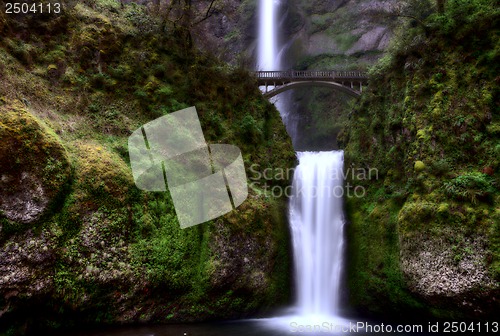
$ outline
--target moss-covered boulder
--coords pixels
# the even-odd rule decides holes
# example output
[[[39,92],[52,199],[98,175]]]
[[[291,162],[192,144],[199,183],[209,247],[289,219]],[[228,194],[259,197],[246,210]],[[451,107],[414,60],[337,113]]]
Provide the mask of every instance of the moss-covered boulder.
[[[50,207],[70,178],[70,166],[66,151],[55,134],[51,131],[19,102],[2,99],[0,103],[0,163],[1,167],[0,174],[0,215],[10,221],[22,223],[32,223],[38,220]]]
[[[420,161],[416,161],[414,165],[414,170],[417,172],[421,172],[425,170],[426,166],[424,162]]]
[[[92,141],[86,142],[82,142],[78,141],[73,148],[76,159],[75,166],[75,187],[77,191],[75,194],[75,199],[80,202],[84,202],[89,209],[95,209],[107,204],[122,204],[127,200],[131,188],[135,188],[131,171],[123,159],[101,144]]]

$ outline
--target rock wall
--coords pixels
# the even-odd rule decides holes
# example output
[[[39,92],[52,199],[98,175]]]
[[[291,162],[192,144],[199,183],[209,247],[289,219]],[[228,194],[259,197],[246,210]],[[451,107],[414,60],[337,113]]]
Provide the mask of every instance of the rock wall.
[[[361,312],[396,318],[410,317],[460,319],[495,319],[499,306],[500,281],[499,214],[498,133],[499,114],[497,101],[498,93],[498,36],[490,29],[499,15],[491,3],[463,3],[453,2],[443,14],[425,17],[419,25],[403,20],[395,42],[387,54],[370,72],[370,86],[340,137],[346,156],[346,169],[357,171],[373,170],[378,173],[366,178],[351,176],[348,181],[352,186],[358,186],[359,197],[347,197],[349,243],[349,277],[351,304]],[[442,22],[450,22],[450,26],[442,26]]]

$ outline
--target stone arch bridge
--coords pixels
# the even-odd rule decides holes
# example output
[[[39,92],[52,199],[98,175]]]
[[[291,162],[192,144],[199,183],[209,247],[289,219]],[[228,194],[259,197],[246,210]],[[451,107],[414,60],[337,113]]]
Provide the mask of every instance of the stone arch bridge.
[[[355,97],[360,96],[363,91],[363,86],[368,85],[368,78],[366,73],[358,71],[305,71],[288,70],[284,71],[257,71],[256,75],[258,82],[258,86],[265,86],[264,97],[270,98],[285,91],[299,87],[312,86],[310,85],[329,87]]]

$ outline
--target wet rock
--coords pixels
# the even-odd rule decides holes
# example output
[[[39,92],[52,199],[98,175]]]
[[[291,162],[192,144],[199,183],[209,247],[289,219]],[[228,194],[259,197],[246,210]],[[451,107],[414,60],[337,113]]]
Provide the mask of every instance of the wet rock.
[[[240,287],[255,291],[265,291],[269,281],[266,275],[271,272],[272,266],[268,255],[262,253],[262,251],[273,251],[273,243],[270,237],[261,242],[255,237],[235,233],[228,229],[224,224],[219,223],[215,225],[216,228],[211,245],[212,257],[214,261],[214,271],[211,277],[212,286],[216,288],[228,286],[226,285],[238,282]]]
[[[13,302],[21,295],[25,298],[30,298],[43,297],[54,290],[53,268],[56,260],[56,240],[53,234],[44,231],[39,235],[35,235],[31,229],[26,232],[15,236],[0,249],[0,316],[14,306]]]

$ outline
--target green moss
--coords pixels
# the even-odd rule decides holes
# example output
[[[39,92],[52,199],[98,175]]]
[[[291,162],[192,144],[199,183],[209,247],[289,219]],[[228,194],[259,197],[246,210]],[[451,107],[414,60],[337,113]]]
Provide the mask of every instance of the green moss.
[[[420,161],[416,161],[414,165],[414,170],[417,172],[421,172],[425,170],[426,166],[424,163],[425,162]]]
[[[60,193],[65,192],[71,176],[71,172],[68,155],[59,138],[45,125],[19,103],[6,100],[0,103],[0,146],[2,150],[0,154],[0,160],[2,164],[1,195],[6,198],[17,197],[21,199],[31,198],[32,193],[36,193],[40,197],[48,201],[47,210],[51,207],[57,207],[60,200],[65,196]]]
[[[350,33],[345,33],[343,34],[339,34],[335,36],[335,40],[338,45],[340,50],[344,51],[344,52],[350,49],[353,45],[353,44],[359,40],[359,36],[353,35]]]
[[[142,125],[154,119],[189,106],[196,106],[207,142],[234,144],[242,150],[247,169],[254,163],[263,169],[270,167],[287,169],[295,164],[295,154],[278,112],[261,94],[248,70],[228,66],[179,42],[171,27],[160,30],[156,19],[146,14],[145,8],[136,4],[122,6],[116,1],[91,1],[69,6],[60,20],[46,22],[44,17],[34,18],[32,23],[44,25],[44,37],[25,29],[29,26],[25,21],[7,20],[11,31],[27,37],[22,41],[8,34],[6,42],[13,48],[0,48],[2,78],[6,79],[0,87],[1,104],[11,105],[10,97],[21,97],[32,113],[47,121],[52,129],[39,136],[37,118],[24,111],[21,119],[26,123],[0,139],[1,148],[12,147],[13,166],[22,165],[24,157],[32,163],[46,151],[50,154],[33,170],[48,177],[45,181],[55,187],[69,181],[69,161],[74,171],[72,187],[64,189],[58,208],[48,214],[40,226],[55,233],[57,262],[53,265],[54,287],[46,297],[24,298],[19,302],[29,307],[34,300],[39,300],[43,314],[37,315],[38,307],[25,315],[31,325],[45,327],[117,322],[173,322],[250,316],[289,301],[290,261],[284,199],[274,200],[252,193],[247,201],[235,211],[216,221],[185,230],[180,229],[169,194],[143,193],[136,188],[132,179],[127,148],[127,137]],[[213,241],[226,238],[228,246],[256,242],[248,258],[261,260],[266,272],[253,265],[251,269],[239,268],[243,257],[238,249],[226,260],[232,277],[217,279],[219,256]],[[1,227],[18,233],[17,226],[1,218]],[[0,108],[0,135],[4,130],[3,118],[12,118]],[[290,181],[281,180],[272,183],[286,187]],[[36,45],[43,57],[32,52],[31,45]],[[19,155],[15,148],[25,148],[27,155]],[[35,71],[26,71],[25,64],[32,64]],[[60,76],[47,76],[47,72],[61,72]],[[246,6],[255,6],[255,1],[245,1]],[[17,103],[16,113],[23,108]]]
[[[404,240],[417,245],[419,235],[423,233],[442,241],[449,251],[456,245],[456,263],[466,256],[464,239],[486,239],[486,255],[481,262],[490,269],[489,277],[498,276],[497,267],[498,245],[495,231],[497,218],[494,214],[499,204],[497,147],[498,140],[496,107],[491,100],[499,91],[494,88],[497,76],[490,71],[499,67],[486,55],[495,54],[498,44],[498,34],[488,27],[500,14],[493,2],[487,0],[467,1],[449,1],[445,13],[432,15],[423,21],[423,26],[406,26],[397,34],[397,39],[384,58],[370,70],[370,86],[361,99],[360,105],[343,131],[346,166],[377,167],[384,181],[361,184],[369,191],[366,198],[348,201],[348,216],[351,221],[350,236],[353,259],[349,273],[349,285],[353,287],[351,298],[355,306],[361,310],[382,313],[397,306],[410,315],[419,306],[422,314],[443,317],[463,316],[474,313],[466,307],[454,309],[450,300],[460,301],[463,297],[440,297],[432,300],[422,295],[401,277],[401,265],[396,264],[390,273],[398,280],[386,285],[385,260],[398,260],[400,252],[398,242]],[[479,293],[470,293],[477,301],[477,308],[483,311],[482,317],[493,316],[495,309],[488,305]],[[388,218],[393,218],[395,229],[392,241],[382,238],[383,228],[390,222]],[[376,292],[374,300],[363,287],[381,286],[386,292]],[[371,243],[368,237],[376,237],[376,244]],[[396,176],[391,172],[395,170],[402,172]],[[398,293],[406,299],[397,300]],[[496,295],[495,289],[491,289],[490,295]]]
[[[366,202],[359,199],[349,198],[347,204],[347,213],[351,224],[347,226],[348,246],[348,269],[349,287],[351,292],[350,303],[361,312],[381,315],[393,318],[406,318],[407,311],[413,311],[420,314],[424,310],[424,306],[414,298],[405,286],[404,279],[399,266],[399,249],[397,227],[399,207],[396,203],[390,202],[376,206],[373,210],[360,210],[360,206]],[[385,302],[392,302],[387,306],[379,304],[381,300]]]
[[[329,27],[332,23],[334,19],[334,15],[331,14],[333,13],[327,13],[323,14],[315,14],[310,16],[311,23],[310,34],[314,34],[315,32],[322,31]]]
[[[66,46],[58,45],[55,49],[47,52],[47,54],[42,57],[42,61],[46,63],[52,64],[56,64],[65,61],[67,51],[65,47]]]
[[[116,202],[118,205],[127,200],[127,196],[131,188],[135,188],[131,172],[127,166],[115,153],[111,152],[105,147],[96,143],[76,143],[74,154],[76,156],[75,173],[75,185],[76,189],[75,198],[79,201],[86,202],[87,206],[94,207],[98,207],[104,203]]]
[[[428,202],[422,202],[421,200],[417,200],[411,203],[407,201],[401,210],[398,215],[398,228],[403,236],[407,232],[417,231],[420,229],[425,229],[426,225],[432,220],[436,212],[436,204]]]

